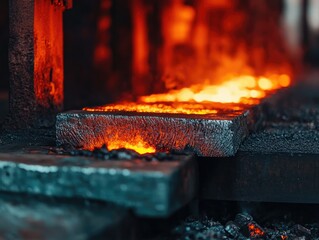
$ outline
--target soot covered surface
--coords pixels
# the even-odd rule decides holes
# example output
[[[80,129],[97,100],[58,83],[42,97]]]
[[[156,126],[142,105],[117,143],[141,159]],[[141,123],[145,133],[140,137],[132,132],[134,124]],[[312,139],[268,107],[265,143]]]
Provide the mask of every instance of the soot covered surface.
[[[319,80],[319,75],[310,81],[303,82],[291,88],[283,90],[262,105],[265,118],[264,127],[260,130],[250,135],[244,142],[240,148],[241,151],[246,151],[266,153],[284,152],[289,153],[319,153]]]
[[[216,220],[205,217],[203,218],[188,218],[173,229],[168,237],[157,238],[162,240],[177,239],[183,240],[194,239],[198,240],[219,239],[236,239],[240,240],[259,239],[273,240],[278,239],[286,240],[287,239],[301,240],[312,239],[319,239],[319,224],[308,224],[304,226],[293,222],[294,221],[283,222],[277,221],[269,222],[262,226],[258,223],[248,214],[244,213],[241,213],[236,215],[233,221],[229,221],[225,225]]]
[[[292,204],[276,204],[272,203],[264,204],[259,204],[247,202],[233,202],[207,201],[201,203],[200,210],[201,214],[194,216],[185,217],[176,221],[164,233],[160,234],[156,237],[146,237],[142,239],[155,240],[187,240],[194,239],[199,240],[222,239],[243,239],[247,240],[251,239],[280,240],[306,240],[319,239],[318,205]]]

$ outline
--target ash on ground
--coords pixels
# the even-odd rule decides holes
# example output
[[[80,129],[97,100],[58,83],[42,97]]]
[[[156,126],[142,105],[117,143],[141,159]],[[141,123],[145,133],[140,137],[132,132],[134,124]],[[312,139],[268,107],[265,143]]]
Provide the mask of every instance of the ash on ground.
[[[92,151],[79,149],[75,150],[70,150],[64,149],[58,152],[58,154],[63,154],[75,156],[81,156],[92,157],[96,159],[103,160],[133,160],[137,159],[149,162],[154,161],[160,161],[158,162],[167,161],[174,161],[178,160],[180,155],[194,155],[190,151],[186,149],[182,151],[178,151],[174,150],[169,152],[159,152],[143,154],[140,154],[134,150],[122,148],[114,150],[109,150],[105,144],[100,148],[96,148]]]
[[[202,218],[188,218],[177,226],[173,228],[168,236],[161,236],[155,240],[171,240],[175,239],[180,240],[197,240],[226,239],[247,240],[251,239],[280,240],[315,240],[319,239],[319,224],[308,224],[302,225],[291,222],[273,222],[262,225],[256,222],[253,217],[246,213],[240,213],[231,221],[230,221],[225,224],[213,220],[206,217]]]

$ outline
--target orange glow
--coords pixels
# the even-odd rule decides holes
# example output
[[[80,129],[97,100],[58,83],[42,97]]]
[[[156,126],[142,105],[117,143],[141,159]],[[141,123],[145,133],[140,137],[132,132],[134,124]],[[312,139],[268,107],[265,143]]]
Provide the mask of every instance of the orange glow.
[[[287,75],[273,75],[268,78],[264,77],[242,76],[236,77],[217,85],[194,85],[188,88],[184,88],[180,90],[172,90],[167,93],[161,94],[155,94],[141,97],[139,101],[148,103],[165,102],[189,102],[187,101],[203,102],[237,103],[245,102],[245,99],[260,99],[265,97],[269,91],[275,90],[283,87],[287,87],[290,83],[290,77]]]
[[[84,111],[117,113],[120,112],[174,114],[188,114],[205,115],[219,119],[227,119],[227,117],[233,117],[247,109],[252,105],[258,104],[260,100],[277,89],[290,85],[290,77],[287,75],[272,75],[269,77],[260,76],[262,77],[244,76],[234,77],[217,85],[202,85],[198,84],[190,87],[177,90],[172,90],[167,93],[150,95],[141,97],[138,102],[131,102],[112,104],[104,106],[91,108],[84,108]],[[141,154],[148,153],[153,153],[157,150],[146,143],[143,139],[128,131],[125,136],[120,136],[116,135],[110,139],[107,143],[110,150],[122,148],[131,149]],[[251,236],[261,236],[265,233],[254,225],[249,225]],[[107,128],[107,131],[116,131],[117,126]]]
[[[93,108],[84,108],[85,111],[100,112],[108,112],[115,115],[120,112],[159,114],[170,114],[207,115],[202,117],[221,119],[241,114],[252,106],[260,103],[263,99],[281,88],[287,87],[291,84],[292,68],[280,35],[280,9],[272,6],[269,1],[201,0],[188,2],[181,0],[164,1],[154,7],[148,1],[132,0],[132,54],[129,50],[132,71],[131,94],[126,99],[136,99],[136,102],[121,102]],[[118,126],[112,126],[106,129],[112,137],[91,144],[97,146],[106,142],[110,149],[126,148],[132,149],[140,153],[155,152],[154,147],[146,145],[147,139],[134,136],[139,133],[129,131],[124,135],[116,136]],[[102,18],[98,28],[106,30],[112,22]],[[106,51],[97,44],[97,58],[102,58],[106,56]],[[256,235],[265,234],[253,224],[249,229]],[[101,43],[107,42],[102,39]]]
[[[288,87],[290,85],[291,81],[289,76],[284,74],[280,76],[279,79],[279,85],[283,87]]]
[[[63,8],[52,8],[51,3],[46,1],[36,1],[34,4],[34,76],[34,92],[36,97],[37,105],[41,106],[41,108],[49,109],[53,106],[62,107],[63,103],[63,83],[64,79],[63,68],[63,22],[62,20]]]
[[[134,78],[132,82],[133,98],[138,100],[134,102],[113,104],[94,108],[85,108],[86,111],[127,112],[147,113],[219,115],[223,112],[222,108],[228,112],[235,111],[238,106],[258,104],[261,100],[280,88],[287,87],[291,84],[292,71],[280,37],[278,12],[269,5],[254,3],[253,7],[241,7],[233,0],[224,0],[220,1],[206,0],[196,1],[192,4],[187,4],[182,0],[170,0],[161,6],[160,15],[160,29],[163,41],[156,41],[148,34],[150,30],[147,21],[154,9],[141,0],[132,0],[132,7],[133,52],[132,65]],[[152,69],[159,77],[148,78]],[[268,21],[264,20],[266,15],[274,16]],[[222,107],[215,105],[223,103]],[[149,62],[153,63],[157,66],[152,66]],[[156,92],[160,92],[156,94],[148,94]]]
[[[273,84],[271,80],[267,78],[261,77],[260,79],[259,77],[258,84],[259,88],[265,90],[271,90],[273,88]]]
[[[164,14],[163,19],[163,23],[165,27],[163,30],[167,44],[173,44],[185,42],[190,34],[192,21],[193,21],[195,16],[195,12],[193,8],[183,4],[183,1],[179,0],[173,0],[171,7],[167,8]]]
[[[120,136],[116,133],[112,138],[105,140],[100,140],[96,142],[87,142],[87,144],[84,148],[84,149],[92,151],[97,147],[100,147],[106,144],[108,151],[122,149],[127,149],[135,151],[140,154],[154,153],[156,150],[155,148],[151,146],[145,141],[143,139],[140,135],[128,134],[124,136]],[[115,130],[114,129],[110,131],[112,131],[114,134]]]
[[[250,236],[253,237],[260,237],[264,235],[265,233],[256,225],[252,223],[250,223],[249,225],[248,223],[248,227],[250,232]]]
[[[204,92],[200,95],[207,95],[206,87],[212,85],[218,85],[222,82],[243,76],[251,76],[260,80],[251,82],[252,84],[256,84],[260,90],[267,91],[279,88],[278,85],[286,87],[290,84],[290,78],[292,71],[288,54],[285,49],[280,28],[280,8],[266,2],[256,3],[252,0],[239,4],[232,0],[215,1],[211,0],[200,0],[191,5],[181,0],[173,0],[163,6],[161,28],[163,39],[162,45],[157,46],[159,51],[157,56],[159,72],[163,74],[162,80],[167,90],[183,89],[182,96],[186,94],[185,88],[193,91],[193,86],[200,84]],[[255,90],[251,93],[245,91],[244,96],[255,96],[259,95]],[[231,94],[236,100],[229,100],[228,96],[226,102],[238,102],[242,94],[236,97]],[[206,101],[207,97],[200,96],[198,101]],[[279,74],[288,74],[280,80]],[[276,74],[276,80],[272,80],[272,73]],[[265,17],[270,17],[270,21],[264,21]],[[220,95],[226,92],[220,89]],[[149,95],[148,91],[141,95]],[[222,97],[216,97],[217,102]],[[250,86],[253,90],[256,86]],[[259,96],[264,97],[264,93]]]
[[[97,107],[91,108],[84,108],[83,110],[87,111],[98,112],[98,111],[103,112],[126,112],[149,113],[153,113],[176,114],[186,114],[209,115],[213,115],[228,114],[243,110],[244,106],[227,105],[223,104],[201,103],[195,103],[189,102],[191,103],[149,103],[151,104],[145,103],[130,103],[112,104],[104,106]]]
[[[118,112],[155,113],[176,114],[192,114],[218,116],[222,114],[229,114],[237,111],[241,111],[248,106],[258,104],[261,100],[274,91],[281,88],[286,87],[290,84],[290,77],[287,75],[272,75],[268,78],[264,77],[242,76],[233,78],[218,85],[202,85],[198,84],[190,87],[177,90],[172,90],[167,93],[158,94],[154,94],[147,96],[140,97],[138,102],[126,102],[91,108],[85,108],[82,110],[89,111]]]
[[[109,150],[114,150],[123,148],[133,150],[140,154],[153,153],[157,152],[155,148],[148,145],[147,143],[140,139],[136,140],[138,141],[126,140],[128,141],[123,140],[111,141],[107,143],[109,145],[107,145]]]

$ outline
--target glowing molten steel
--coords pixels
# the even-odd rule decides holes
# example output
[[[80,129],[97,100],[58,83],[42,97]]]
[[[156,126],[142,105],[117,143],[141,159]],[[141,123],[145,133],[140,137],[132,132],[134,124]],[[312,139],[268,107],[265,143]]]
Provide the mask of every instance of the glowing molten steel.
[[[228,81],[223,82],[219,85],[194,85],[188,88],[184,88],[180,90],[172,90],[167,93],[150,95],[141,97],[137,103],[133,102],[126,103],[112,104],[104,106],[91,108],[83,108],[87,111],[103,111],[107,112],[118,111],[130,112],[153,113],[180,114],[217,115],[239,111],[243,109],[243,105],[251,105],[258,104],[262,98],[273,91],[280,88],[290,86],[290,77],[284,74],[282,75],[273,75],[269,78],[264,77],[242,76],[234,78]]]
[[[271,1],[245,1],[223,0],[216,1],[206,0],[191,1],[191,4],[181,0],[164,1],[160,8],[154,8],[148,1],[134,0],[132,4],[132,49],[132,88],[124,94],[130,93],[130,99],[137,99],[137,102],[124,102],[91,108],[84,108],[85,111],[114,113],[114,115],[130,112],[129,116],[138,113],[147,113],[144,115],[173,114],[187,114],[186,119],[199,117],[219,120],[238,116],[251,107],[260,103],[262,99],[270,95],[276,90],[290,85],[293,73],[290,59],[285,49],[279,26],[280,22],[281,7]],[[150,142],[147,135],[140,132],[155,131],[157,129],[147,129],[141,128],[138,133],[144,136],[139,138],[125,128],[125,135],[119,134],[114,138],[114,132],[118,132],[118,126],[113,125],[107,129],[112,140],[106,144],[112,149],[123,148],[133,149],[140,153],[152,152],[156,150],[145,143]],[[154,26],[148,23],[153,16],[157,19],[150,22],[158,24],[155,35]],[[94,145],[103,144],[104,138],[100,141]],[[181,116],[172,116],[178,118]]]
[[[117,141],[112,141],[108,143],[108,149],[110,150],[114,150],[123,148],[133,150],[140,154],[153,153],[157,152],[155,148],[150,146],[142,140],[136,142],[131,140],[128,140],[127,142],[124,140],[119,140]]]
[[[83,108],[87,111],[116,112],[129,112],[144,113],[167,114],[185,114],[206,115],[210,117],[221,119],[226,116],[230,116],[242,111],[249,105],[259,104],[260,100],[276,89],[287,87],[290,83],[290,77],[287,75],[274,75],[271,77],[263,77],[241,76],[222,83],[219,85],[198,85],[183,89],[170,91],[167,93],[150,95],[141,97],[138,102],[133,102],[114,104],[92,108]],[[126,136],[118,135],[110,140],[107,144],[110,150],[124,148],[134,150],[140,154],[153,153],[157,150],[147,143],[147,139],[142,139],[142,137],[131,136],[128,130]],[[114,133],[118,130],[113,129]],[[102,145],[103,141],[98,144]]]
[[[255,238],[264,236],[265,234],[265,233],[259,226],[252,223],[250,223],[249,225],[248,223],[248,228],[250,232],[250,236]]]
[[[224,82],[219,85],[194,85],[188,88],[184,88],[180,90],[173,90],[168,93],[162,94],[155,94],[148,96],[141,97],[140,101],[149,103],[164,102],[187,102],[191,101],[200,102],[209,102],[232,103],[241,103],[239,102],[247,103],[246,99],[260,99],[265,97],[268,91],[275,90],[280,88],[290,86],[290,77],[287,75],[274,75],[268,78],[264,77],[243,76],[237,77]]]
[[[107,148],[110,152],[111,150],[126,149],[133,150],[136,152],[140,154],[155,153],[156,149],[144,141],[141,136],[137,136],[129,138],[124,137],[122,138],[118,136],[115,136],[112,140],[107,142]],[[91,146],[85,149],[91,150],[91,151],[95,149],[97,147],[96,143]],[[99,143],[99,147],[101,147],[104,143],[103,141]]]

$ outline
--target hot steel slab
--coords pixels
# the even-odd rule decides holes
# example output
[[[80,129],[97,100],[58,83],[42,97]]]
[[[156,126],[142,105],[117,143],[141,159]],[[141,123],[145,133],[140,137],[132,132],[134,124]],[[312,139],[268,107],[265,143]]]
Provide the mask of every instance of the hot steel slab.
[[[234,114],[206,115],[168,114],[144,113],[118,112],[102,112],[74,111],[58,114],[56,125],[56,136],[58,146],[72,147],[77,148],[85,148],[100,147],[104,144],[123,139],[129,142],[137,137],[156,149],[160,151],[181,150],[190,150],[200,156],[215,157],[223,157],[235,155],[242,141],[249,134],[249,122],[253,119],[249,110],[243,110]]]

